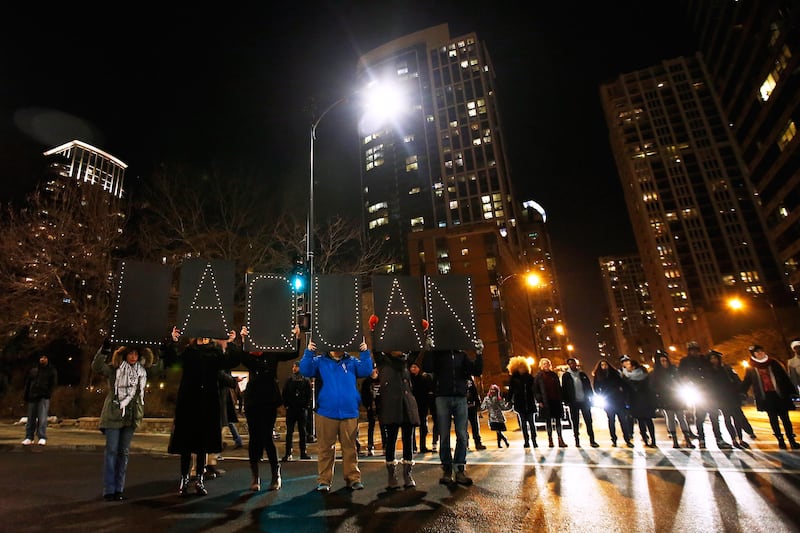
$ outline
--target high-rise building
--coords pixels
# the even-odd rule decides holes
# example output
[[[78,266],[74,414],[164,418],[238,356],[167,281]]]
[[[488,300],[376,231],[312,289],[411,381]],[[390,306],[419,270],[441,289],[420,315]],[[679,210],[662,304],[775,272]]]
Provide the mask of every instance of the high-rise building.
[[[452,37],[446,23],[396,39],[362,55],[357,70],[360,86],[376,82],[396,88],[406,102],[406,111],[380,126],[363,119],[359,127],[362,194],[367,235],[384,241],[395,259],[386,272],[413,275],[459,273],[471,275],[475,288],[479,332],[484,341],[488,373],[503,373],[510,355],[538,355],[541,351],[537,338],[543,329],[536,324],[563,325],[555,273],[543,221],[529,221],[535,229],[527,238],[520,222],[521,203],[515,200],[495,88],[495,76],[488,51],[475,33]],[[519,283],[525,273],[537,269],[544,269],[546,289],[530,289]],[[561,351],[565,338],[551,339],[551,348]]]
[[[708,346],[728,335],[725,304],[731,294],[764,295],[775,300],[786,294],[783,278],[765,232],[738,146],[727,123],[702,58],[698,56],[667,60],[649,68],[619,76],[618,80],[601,86],[601,95],[611,142],[637,244],[662,337],[666,345],[681,345],[691,339]]]
[[[634,357],[643,362],[649,360],[657,349],[663,348],[646,278],[639,256],[634,254],[601,257],[599,261],[611,326],[614,338],[614,346],[619,353]]]
[[[48,162],[50,174],[76,180],[81,183],[95,185],[117,198],[122,198],[123,192],[124,177],[127,164],[110,154],[93,146],[78,140],[74,140],[43,152]]]
[[[797,75],[800,64],[800,7],[796,2],[776,0],[749,2],[729,2],[699,1],[684,2],[688,18],[711,83],[716,90],[726,123],[739,146],[747,177],[752,186],[766,223],[767,235],[774,245],[783,269],[793,290],[800,290],[800,141],[795,120],[800,120],[800,80]]]
[[[407,235],[414,232],[490,222],[517,248],[520,242],[516,224],[517,217],[494,85],[494,73],[488,53],[475,33],[452,38],[446,23],[402,37],[364,54],[359,61],[357,75],[362,86],[374,82],[394,87],[403,95],[407,109],[390,123],[373,126],[364,121],[360,126],[363,200],[367,233],[386,241],[397,260],[390,270],[402,272],[408,265]]]

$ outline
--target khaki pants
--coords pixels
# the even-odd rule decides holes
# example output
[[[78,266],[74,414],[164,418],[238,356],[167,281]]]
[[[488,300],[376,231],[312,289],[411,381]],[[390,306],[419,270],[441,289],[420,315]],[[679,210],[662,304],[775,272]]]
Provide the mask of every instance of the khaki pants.
[[[358,427],[358,418],[337,420],[315,414],[318,443],[318,483],[331,484],[333,479],[337,437],[341,445],[342,452],[343,476],[347,486],[361,480],[361,473],[358,467],[358,458],[355,443]]]

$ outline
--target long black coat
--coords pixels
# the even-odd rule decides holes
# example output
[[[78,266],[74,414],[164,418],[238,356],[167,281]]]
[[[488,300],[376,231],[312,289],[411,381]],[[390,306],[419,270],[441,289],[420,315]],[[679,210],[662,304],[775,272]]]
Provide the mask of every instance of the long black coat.
[[[607,371],[599,370],[595,373],[593,386],[595,394],[603,396],[606,405],[605,410],[608,412],[618,412],[624,410],[627,404],[628,391],[628,387],[616,369],[610,368]]]
[[[377,351],[374,356],[378,371],[378,378],[380,385],[380,396],[381,400],[378,406],[378,418],[383,425],[400,425],[406,423],[416,426],[420,426],[420,420],[418,406],[412,390],[411,375],[407,365],[407,358],[403,356],[393,356]]]
[[[177,454],[205,452],[214,453],[222,450],[222,434],[220,430],[220,412],[219,373],[220,369],[231,369],[239,363],[241,352],[240,348],[232,343],[228,343],[224,354],[218,344],[213,343],[205,345],[190,345],[180,354],[179,359],[182,363],[183,371],[177,397],[173,429],[168,448],[168,453]]]
[[[521,415],[529,415],[537,412],[537,406],[535,394],[535,381],[533,376],[529,372],[521,373],[516,371],[511,374],[509,382],[508,399],[515,412]]]
[[[249,377],[247,386],[244,392],[244,402],[245,410],[277,409],[283,402],[277,375],[278,363],[292,360],[298,357],[297,351],[293,352],[246,352],[242,354],[241,363],[249,370]]]

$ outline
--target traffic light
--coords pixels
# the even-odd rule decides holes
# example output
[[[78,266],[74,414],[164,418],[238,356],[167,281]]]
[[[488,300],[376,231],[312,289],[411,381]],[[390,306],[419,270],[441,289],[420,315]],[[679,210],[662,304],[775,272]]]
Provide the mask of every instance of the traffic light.
[[[301,257],[295,260],[294,265],[290,274],[290,282],[295,292],[301,294],[306,293],[308,289],[308,271]]]

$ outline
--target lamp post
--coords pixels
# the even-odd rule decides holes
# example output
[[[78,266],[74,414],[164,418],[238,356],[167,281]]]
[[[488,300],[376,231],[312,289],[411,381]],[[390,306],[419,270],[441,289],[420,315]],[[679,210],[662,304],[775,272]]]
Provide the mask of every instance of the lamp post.
[[[778,314],[773,303],[768,299],[765,300],[770,309],[771,315],[774,322],[774,326],[778,333],[783,344],[783,349],[787,350],[789,359],[794,356],[789,346],[789,342],[785,335],[783,327]],[[745,308],[746,306],[745,302],[740,297],[732,297],[727,300],[727,306],[735,312],[739,311]]]
[[[306,232],[306,260],[308,267],[309,280],[308,287],[308,297],[306,300],[307,313],[311,314],[313,321],[313,300],[314,276],[315,271],[314,266],[314,194],[315,180],[314,169],[316,130],[321,120],[334,108],[343,102],[347,100],[347,97],[342,97],[331,104],[310,124],[310,170],[309,193],[309,202]]]
[[[513,273],[499,279],[497,284],[498,288],[498,296],[500,301],[501,321],[504,317],[504,298],[501,290],[504,283],[515,277],[524,276],[526,285],[531,288],[535,288],[539,287],[541,283],[541,279],[538,274],[529,272],[524,274]],[[537,356],[540,356],[540,343],[538,337],[538,317],[532,307],[529,293],[527,290],[525,294],[532,339],[534,347],[534,351]],[[505,341],[510,344],[505,328],[504,329]]]

